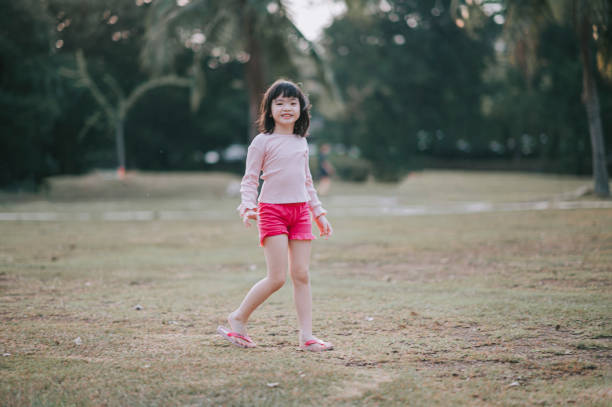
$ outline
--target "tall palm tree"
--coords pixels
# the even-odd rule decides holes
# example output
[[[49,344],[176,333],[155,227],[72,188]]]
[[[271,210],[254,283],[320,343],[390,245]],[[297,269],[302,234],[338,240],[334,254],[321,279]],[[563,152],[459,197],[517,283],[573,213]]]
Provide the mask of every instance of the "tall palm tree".
[[[155,76],[172,69],[177,56],[188,47],[194,50],[193,68],[197,73],[200,95],[205,91],[205,78],[201,65],[205,56],[214,56],[225,62],[235,59],[245,64],[244,76],[248,93],[249,107],[249,138],[255,137],[256,131],[254,125],[260,100],[267,82],[280,71],[285,73],[289,70],[299,71],[301,63],[305,62],[304,57],[317,68],[317,75],[332,91],[332,97],[338,95],[333,78],[317,46],[306,39],[291,20],[290,13],[281,0],[182,0],[160,0],[153,3],[147,24],[146,40],[141,55],[143,64]],[[274,65],[267,63],[267,59],[274,60]]]
[[[514,45],[513,60],[528,78],[533,72],[537,60],[536,56],[537,44],[541,30],[546,22],[554,20],[562,24],[572,25],[576,33],[579,45],[583,84],[582,101],[585,105],[588,121],[592,152],[594,191],[600,197],[610,197],[608,175],[599,101],[596,84],[593,52],[594,48],[603,59],[609,60],[612,31],[609,27],[612,17],[612,7],[607,0],[546,0],[505,0],[506,18],[505,24],[506,38]],[[593,44],[596,38],[595,48]]]

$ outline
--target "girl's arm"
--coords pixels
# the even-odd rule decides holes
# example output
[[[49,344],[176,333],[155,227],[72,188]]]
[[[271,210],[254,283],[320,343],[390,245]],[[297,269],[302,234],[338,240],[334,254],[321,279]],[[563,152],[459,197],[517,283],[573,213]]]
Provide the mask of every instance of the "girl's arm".
[[[248,148],[246,163],[245,173],[242,180],[240,189],[241,195],[241,203],[237,209],[242,217],[243,219],[248,212],[257,212],[257,200],[259,181],[259,177],[262,169],[264,153],[264,147],[259,145],[258,138],[256,137]]]
[[[315,189],[309,166],[309,158],[307,154],[306,159],[305,171],[306,179],[306,188],[310,198],[309,207],[315,218],[315,222],[319,229],[320,235],[326,238],[332,235],[333,231],[330,223],[325,216],[327,212],[322,206]]]
[[[308,203],[312,212],[314,217],[317,218],[322,215],[324,215],[328,212],[322,207],[322,204],[318,197],[313,181],[309,165],[309,157],[307,152],[305,163],[305,176],[306,180],[305,183],[306,189],[310,198]]]

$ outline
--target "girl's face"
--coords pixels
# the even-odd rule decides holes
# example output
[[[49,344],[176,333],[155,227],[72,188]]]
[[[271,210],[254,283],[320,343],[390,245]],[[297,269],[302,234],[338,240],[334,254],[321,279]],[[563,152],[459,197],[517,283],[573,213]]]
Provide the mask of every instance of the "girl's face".
[[[276,124],[285,127],[292,126],[300,118],[300,104],[298,98],[294,97],[285,97],[281,95],[272,101],[271,106],[271,114]]]

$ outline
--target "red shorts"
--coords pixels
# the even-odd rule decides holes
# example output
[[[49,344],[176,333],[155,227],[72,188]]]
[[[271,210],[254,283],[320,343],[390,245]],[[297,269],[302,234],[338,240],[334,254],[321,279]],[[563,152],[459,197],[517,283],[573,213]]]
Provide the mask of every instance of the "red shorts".
[[[265,237],[283,234],[288,235],[288,240],[312,240],[316,238],[312,233],[312,228],[308,202],[281,204],[264,203],[260,202],[258,209],[258,223],[260,244],[263,248]]]

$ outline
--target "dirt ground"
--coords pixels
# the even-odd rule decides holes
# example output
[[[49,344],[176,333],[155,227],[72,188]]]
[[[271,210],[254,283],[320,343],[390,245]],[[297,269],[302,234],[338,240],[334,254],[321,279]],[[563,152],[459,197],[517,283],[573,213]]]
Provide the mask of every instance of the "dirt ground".
[[[336,230],[332,239],[314,241],[311,268],[315,334],[336,344],[333,351],[315,354],[297,350],[297,326],[290,281],[253,314],[248,333],[259,345],[250,351],[233,347],[214,332],[253,284],[265,275],[265,264],[254,227],[247,231],[234,216],[236,200],[221,193],[207,202],[208,196],[169,199],[164,193],[145,202],[151,207],[190,208],[192,198],[227,215],[214,219],[182,221],[165,220],[117,221],[0,221],[0,399],[5,406],[42,405],[182,405],[341,405],[422,406],[441,405],[555,405],[606,406],[612,404],[612,295],[612,209],[548,210],[412,216],[329,216]],[[75,198],[60,203],[94,210],[142,208],[143,199],[133,196],[111,201]],[[396,195],[398,186],[339,185],[327,201],[346,202],[345,196]],[[5,211],[58,211],[57,201],[40,198],[2,202]],[[474,195],[479,179],[466,177],[464,189]],[[223,191],[225,181],[209,180],[213,191]],[[428,188],[435,190],[436,177],[428,173]],[[468,201],[471,194],[453,198]],[[192,178],[182,186],[195,185]]]

